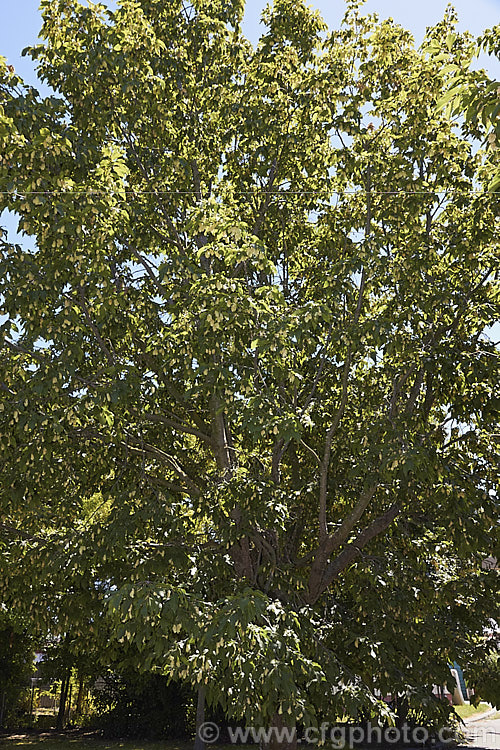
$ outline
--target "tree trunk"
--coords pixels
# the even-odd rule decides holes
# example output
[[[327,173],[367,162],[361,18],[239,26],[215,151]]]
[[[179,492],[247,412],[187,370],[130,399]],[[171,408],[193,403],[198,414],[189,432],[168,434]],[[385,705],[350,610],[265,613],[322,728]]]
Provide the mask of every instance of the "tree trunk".
[[[295,723],[290,718],[287,723],[282,714],[274,714],[271,727],[272,734],[265,750],[297,750],[297,733]]]
[[[83,710],[84,697],[85,693],[84,686],[84,679],[82,675],[80,675],[79,678],[77,698],[76,705],[76,716],[81,717]]]
[[[56,729],[61,731],[64,727],[64,723],[66,704],[70,680],[71,669],[69,669],[66,674],[63,678],[61,685],[61,689],[59,706],[57,719],[56,724]]]
[[[3,727],[4,717],[5,713],[6,699],[6,692],[5,690],[2,694],[0,701],[0,728]]]
[[[205,750],[206,746],[199,733],[201,728],[205,721],[205,688],[200,686],[198,689],[197,694],[196,722],[195,735],[194,750]]]
[[[65,722],[66,724],[70,724],[71,720],[71,712],[72,690],[73,686],[71,683],[70,678],[68,678],[69,690],[69,697],[67,697],[67,702],[66,700],[67,705],[65,707],[66,711],[65,716]]]
[[[32,681],[30,693],[30,726],[32,726],[33,720],[34,699],[34,695],[35,689],[33,679]]]
[[[403,696],[399,696],[396,692],[395,695],[396,724],[396,726],[399,728],[403,727],[407,721],[409,708],[409,704],[407,699]]]
[[[64,696],[65,682],[66,678],[64,676],[61,683],[59,705],[57,717],[56,722],[56,730],[61,730],[63,723],[63,702]]]

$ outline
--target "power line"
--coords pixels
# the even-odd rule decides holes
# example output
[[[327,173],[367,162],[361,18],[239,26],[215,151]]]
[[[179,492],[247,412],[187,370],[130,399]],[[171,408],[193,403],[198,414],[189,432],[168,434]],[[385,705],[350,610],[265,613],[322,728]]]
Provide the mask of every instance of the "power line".
[[[158,191],[138,190],[51,190],[47,191],[0,191],[0,195],[9,195],[20,198],[31,195],[47,196],[54,195],[61,196],[66,195],[70,196],[77,195],[124,195],[133,197],[143,195],[198,195],[197,191],[193,190]],[[379,195],[451,195],[499,195],[500,191],[490,191],[483,189],[459,190],[450,189],[421,191],[417,190],[367,190],[362,188],[355,190],[336,190],[324,191],[329,195],[361,195],[367,193]],[[315,191],[285,191],[271,194],[275,197],[282,198],[291,195],[324,195],[323,191],[317,190]],[[230,195],[249,195],[254,196],[269,195],[268,191],[263,189],[259,191],[233,191]]]

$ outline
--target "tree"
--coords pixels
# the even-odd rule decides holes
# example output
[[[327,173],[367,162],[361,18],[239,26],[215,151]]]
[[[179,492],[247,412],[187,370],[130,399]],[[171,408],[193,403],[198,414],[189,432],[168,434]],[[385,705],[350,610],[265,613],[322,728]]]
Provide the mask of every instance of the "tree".
[[[69,630],[56,637],[51,636],[50,631],[44,633],[44,638],[41,644],[43,651],[43,659],[40,665],[40,677],[44,683],[51,683],[55,682],[54,689],[59,695],[57,715],[55,729],[62,730],[65,726],[69,718],[81,719],[82,707],[86,685],[95,682],[106,667],[103,658],[105,651],[102,644],[91,643],[89,638],[80,636],[74,638]],[[72,717],[72,710],[73,704],[75,709]]]
[[[109,626],[114,653],[200,686],[210,702],[249,722],[291,727],[341,715],[391,717],[382,696],[397,693],[412,711],[440,711],[429,691],[499,608],[496,573],[479,566],[498,541],[496,446],[498,351],[485,333],[499,314],[497,198],[485,190],[480,156],[474,153],[470,126],[460,133],[436,107],[444,92],[442,72],[399,26],[360,15],[358,2],[350,2],[341,30],[327,33],[319,16],[297,0],[278,0],[264,14],[266,29],[255,49],[240,35],[241,2],[123,0],[116,12],[70,0],[43,0],[42,43],[29,51],[55,96],[43,99],[4,67],[2,81],[2,207],[18,214],[26,247],[3,240],[1,261],[2,339],[2,595],[65,631],[94,633]],[[452,32],[450,16],[428,33],[427,44],[439,43]],[[449,54],[458,60],[469,37],[456,37]]]
[[[34,670],[34,646],[33,639],[26,626],[15,617],[11,615],[0,606],[0,728],[8,726],[9,720],[13,718],[20,705],[23,694],[27,693],[29,686],[29,679]]]
[[[492,650],[487,659],[483,661],[479,670],[476,671],[473,678],[474,682],[475,697],[478,702],[482,698],[492,702],[492,705],[498,706],[500,697],[497,677],[499,665],[499,647],[497,642],[496,648]]]
[[[107,737],[138,737],[152,739],[185,739],[194,728],[194,708],[193,704],[194,694],[187,686],[168,681],[165,676],[149,674],[129,669],[122,673],[111,671],[103,675],[99,689],[93,691],[93,702],[97,716],[92,723]]]
[[[444,44],[431,44],[427,50],[434,59],[449,63],[442,68],[448,90],[438,102],[438,107],[443,108],[449,116],[454,115],[465,116],[467,122],[466,133],[471,130],[476,137],[482,139],[487,156],[484,169],[490,176],[489,191],[494,192],[500,188],[500,170],[498,162],[498,145],[500,141],[500,82],[492,79],[482,70],[471,70],[470,66],[475,57],[483,53],[500,57],[500,25],[486,31],[478,40],[469,39],[469,44],[462,48],[459,58],[450,53],[458,36],[452,32],[448,35]]]

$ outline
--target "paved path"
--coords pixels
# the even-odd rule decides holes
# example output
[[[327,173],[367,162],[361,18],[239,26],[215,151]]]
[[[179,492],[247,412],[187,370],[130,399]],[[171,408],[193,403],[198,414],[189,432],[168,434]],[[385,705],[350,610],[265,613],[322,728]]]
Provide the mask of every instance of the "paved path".
[[[478,721],[483,721],[490,718],[493,715],[497,713],[497,709],[494,707],[490,707],[488,710],[482,713],[468,717],[463,720],[466,725]]]
[[[485,719],[469,723],[466,728],[467,744],[460,745],[456,750],[464,750],[474,748],[484,750],[500,750],[500,719],[491,720]]]

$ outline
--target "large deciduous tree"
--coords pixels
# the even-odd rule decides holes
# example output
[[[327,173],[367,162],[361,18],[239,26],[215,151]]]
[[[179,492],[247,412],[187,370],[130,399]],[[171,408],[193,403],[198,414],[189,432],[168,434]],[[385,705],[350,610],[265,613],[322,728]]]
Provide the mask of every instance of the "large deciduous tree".
[[[498,350],[486,334],[498,315],[498,198],[486,191],[483,163],[466,123],[460,133],[436,107],[445,90],[439,66],[462,58],[470,38],[451,35],[452,15],[428,32],[427,46],[448,39],[448,58],[440,64],[414,48],[410,34],[391,22],[363,16],[352,1],[339,31],[327,32],[319,16],[297,0],[279,0],[264,12],[265,30],[255,48],[241,34],[242,2],[215,0],[121,0],[116,12],[71,0],[43,0],[42,42],[29,51],[54,96],[43,98],[1,64],[1,206],[18,215],[22,246],[3,236],[1,250],[1,592],[9,606],[28,607],[54,631],[91,634],[109,628],[115,655],[139,654],[140,664],[201,685],[208,698],[248,722],[307,723],[344,714],[385,715],[384,694],[398,694],[410,707],[431,710],[430,685],[445,681],[449,666],[480,633],[487,616],[498,616],[497,573],[479,564],[497,545]]]
[[[440,66],[441,74],[446,82],[447,89],[438,102],[438,107],[444,109],[449,116],[453,115],[458,118],[465,116],[466,121],[465,134],[472,132],[482,142],[483,147],[488,156],[483,168],[491,176],[488,188],[491,192],[500,192],[500,170],[498,157],[500,138],[500,81],[494,80],[483,70],[471,69],[471,64],[475,58],[485,53],[500,60],[500,24],[485,31],[477,41],[470,37],[460,56],[456,57],[453,50],[457,34],[450,32],[446,38],[434,39],[426,50],[435,61],[446,64]]]

